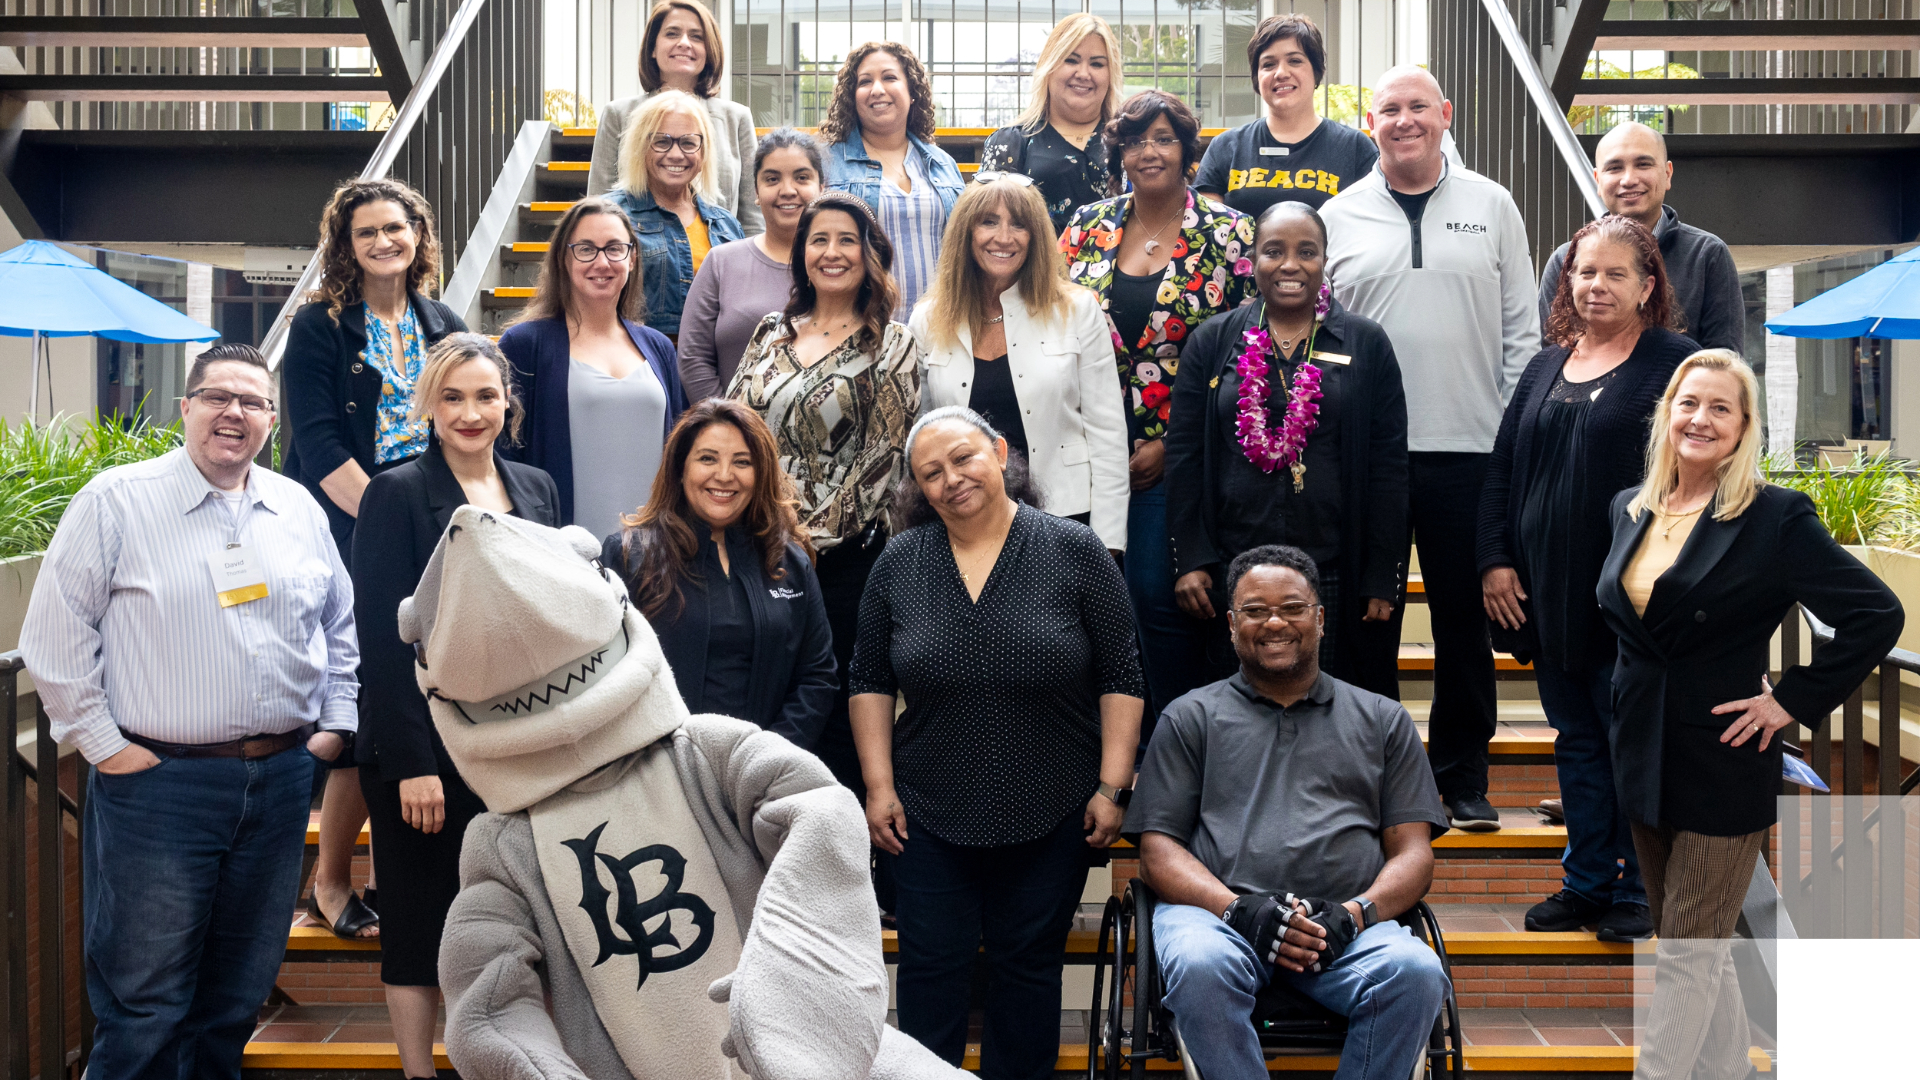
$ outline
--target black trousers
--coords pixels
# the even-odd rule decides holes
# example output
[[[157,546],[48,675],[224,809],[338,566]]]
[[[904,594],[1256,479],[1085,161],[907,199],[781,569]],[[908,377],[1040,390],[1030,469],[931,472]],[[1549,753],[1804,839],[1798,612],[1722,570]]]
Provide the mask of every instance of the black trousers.
[[[1410,456],[1410,519],[1424,582],[1436,652],[1432,706],[1428,723],[1429,759],[1442,798],[1485,794],[1488,789],[1488,744],[1496,729],[1494,661],[1476,559],[1476,531],[1478,511],[1490,455],[1453,452],[1412,452]]]
[[[450,907],[459,892],[459,863],[465,829],[487,807],[450,766],[444,763],[440,774],[445,800],[444,825],[438,833],[426,834],[404,822],[399,791],[400,781],[382,779],[371,766],[359,770],[360,784],[369,808],[369,822],[381,888],[381,980],[385,985],[438,987],[438,953]]]
[[[858,623],[859,607],[869,575],[885,544],[884,533],[869,539],[863,533],[821,553],[815,566],[831,631],[839,684],[834,705],[814,750],[840,783],[852,790],[864,807],[866,791],[852,737],[848,708],[850,668]]]

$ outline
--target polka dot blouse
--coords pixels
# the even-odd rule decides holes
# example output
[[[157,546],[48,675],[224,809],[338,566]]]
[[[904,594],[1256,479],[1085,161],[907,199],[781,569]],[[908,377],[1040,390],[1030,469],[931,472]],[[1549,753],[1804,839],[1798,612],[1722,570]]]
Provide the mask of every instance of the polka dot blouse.
[[[945,526],[937,521],[907,531],[888,542],[864,591],[850,678],[852,694],[903,692],[907,708],[894,727],[895,786],[913,825],[961,846],[994,846],[1031,840],[1055,828],[1068,813],[1079,813],[1098,786],[1101,745],[1099,698],[1106,693],[1145,697],[1133,620],[1123,577],[1099,539],[1086,526],[1022,505],[977,603],[970,601],[952,554]]]

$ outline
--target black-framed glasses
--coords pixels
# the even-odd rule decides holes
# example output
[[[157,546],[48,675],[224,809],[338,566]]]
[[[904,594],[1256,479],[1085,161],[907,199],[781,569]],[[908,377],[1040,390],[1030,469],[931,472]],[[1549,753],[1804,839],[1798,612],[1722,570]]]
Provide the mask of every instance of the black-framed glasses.
[[[677,145],[682,152],[688,155],[699,154],[703,147],[703,137],[698,134],[675,136],[663,134],[656,134],[651,141],[651,149],[658,154],[668,154]]]
[[[1125,140],[1122,144],[1123,155],[1134,153],[1145,147],[1149,146],[1162,151],[1172,150],[1180,145],[1181,140],[1175,136],[1169,135],[1164,135],[1149,138],[1143,136]]]
[[[203,387],[185,394],[186,399],[199,399],[214,410],[224,412],[235,400],[239,401],[244,412],[255,415],[274,411],[274,403],[272,399],[249,394],[235,394],[223,389]]]
[[[567,246],[574,259],[581,263],[591,263],[603,253],[610,263],[625,263],[632,254],[633,245],[626,242],[611,242],[603,246],[597,246],[589,242],[575,242]]]
[[[355,243],[368,243],[379,237],[397,241],[402,236],[412,231],[419,222],[419,218],[409,218],[402,221],[391,222],[384,226],[376,227],[364,227],[351,230],[350,235]]]
[[[1022,173],[1004,170],[979,170],[974,175],[974,181],[978,183],[990,183],[1002,180],[1010,181],[1021,187],[1032,187],[1036,181],[1030,176]]]
[[[1277,607],[1269,607],[1262,605],[1247,605],[1232,609],[1237,618],[1258,625],[1263,625],[1277,617],[1291,623],[1306,623],[1320,604],[1302,601],[1283,603]]]

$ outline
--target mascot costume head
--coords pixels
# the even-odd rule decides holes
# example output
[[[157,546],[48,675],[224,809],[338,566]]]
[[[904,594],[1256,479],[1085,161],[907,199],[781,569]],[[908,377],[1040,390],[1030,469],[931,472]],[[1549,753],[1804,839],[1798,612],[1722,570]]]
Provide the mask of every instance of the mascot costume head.
[[[418,679],[448,753],[490,812],[472,823],[463,844],[461,892],[450,914],[441,950],[449,1056],[468,1080],[733,1080],[950,1078],[964,1075],[884,1024],[887,990],[863,815],[853,797],[809,754],[745,721],[688,715],[653,632],[617,579],[594,562],[600,545],[581,528],[556,530],[468,506],[457,509],[417,588],[398,613],[401,636],[416,645]]]

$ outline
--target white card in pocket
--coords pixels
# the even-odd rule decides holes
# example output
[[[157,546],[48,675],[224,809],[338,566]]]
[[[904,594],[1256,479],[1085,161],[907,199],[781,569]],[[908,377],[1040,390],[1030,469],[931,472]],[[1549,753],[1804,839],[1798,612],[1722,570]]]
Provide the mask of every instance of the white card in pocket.
[[[245,544],[234,544],[208,557],[216,595],[223,609],[269,596],[263,565],[257,555]]]

